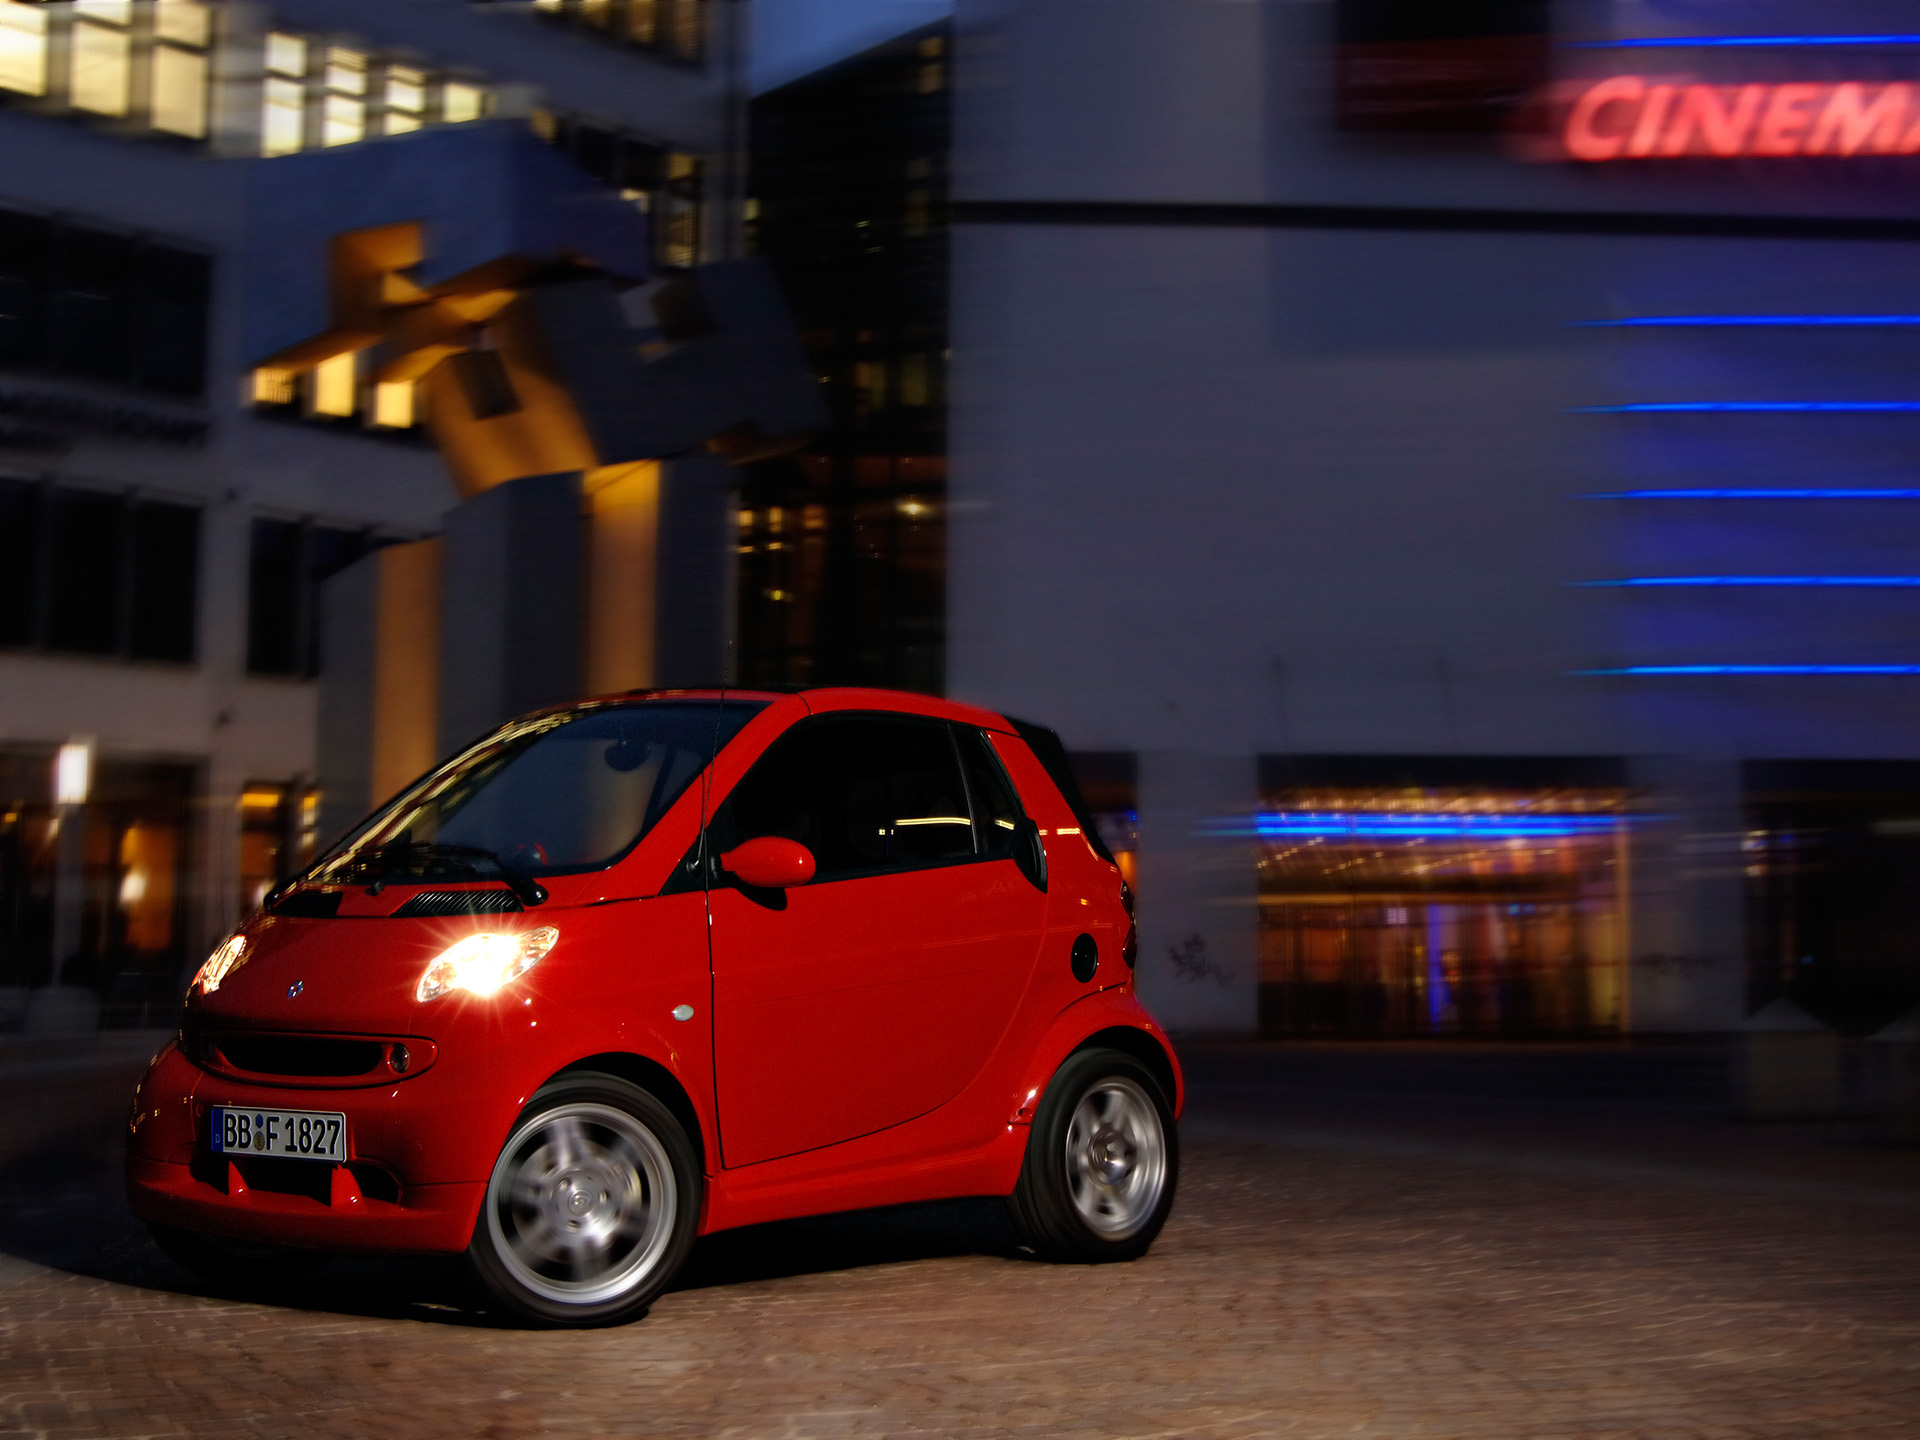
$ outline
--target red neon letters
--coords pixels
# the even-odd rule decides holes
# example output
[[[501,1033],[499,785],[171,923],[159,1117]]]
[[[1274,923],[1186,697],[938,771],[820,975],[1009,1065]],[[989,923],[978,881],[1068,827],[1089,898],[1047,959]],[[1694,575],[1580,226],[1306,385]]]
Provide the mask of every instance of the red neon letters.
[[[1790,83],[1725,86],[1622,75],[1600,80],[1579,93],[1567,115],[1561,137],[1568,156],[1590,162],[1681,156],[1741,157],[1908,155],[1920,153],[1920,89],[1909,83]]]

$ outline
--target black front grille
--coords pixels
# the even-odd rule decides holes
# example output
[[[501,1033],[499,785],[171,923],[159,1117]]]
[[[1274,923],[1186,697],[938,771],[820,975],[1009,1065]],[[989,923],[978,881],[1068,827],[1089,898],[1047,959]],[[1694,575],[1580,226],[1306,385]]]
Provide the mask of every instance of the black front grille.
[[[295,890],[275,903],[271,908],[273,915],[295,918],[336,918],[343,898],[341,891]]]
[[[524,907],[514,892],[502,889],[452,891],[423,891],[413,896],[393,913],[396,918],[512,913],[522,911]]]
[[[363,1075],[383,1065],[385,1046],[373,1041],[292,1035],[261,1034],[220,1036],[210,1043],[228,1068],[253,1074],[295,1077],[354,1077]]]

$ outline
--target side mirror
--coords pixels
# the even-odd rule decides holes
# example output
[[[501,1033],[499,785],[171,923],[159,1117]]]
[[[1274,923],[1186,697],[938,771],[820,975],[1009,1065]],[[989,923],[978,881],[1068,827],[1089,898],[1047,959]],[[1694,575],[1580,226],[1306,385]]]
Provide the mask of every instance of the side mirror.
[[[764,836],[749,840],[720,856],[720,867],[745,885],[765,889],[782,889],[806,884],[814,877],[816,866],[815,858],[806,847],[791,839],[775,836]]]

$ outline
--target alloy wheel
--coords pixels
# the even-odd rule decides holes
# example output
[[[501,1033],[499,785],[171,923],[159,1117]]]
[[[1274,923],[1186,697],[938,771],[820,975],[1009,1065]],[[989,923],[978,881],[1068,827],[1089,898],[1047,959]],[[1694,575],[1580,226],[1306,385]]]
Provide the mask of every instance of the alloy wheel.
[[[488,1187],[486,1220],[497,1256],[514,1279],[532,1293],[563,1306],[591,1306],[614,1300],[644,1284],[674,1240],[679,1200],[672,1162],[659,1138],[640,1119],[615,1105],[573,1100],[529,1117],[505,1145]]]
[[[1076,1212],[1089,1229],[1109,1240],[1125,1240],[1134,1234],[1154,1216],[1166,1183],[1168,1150],[1159,1111],[1142,1087],[1126,1076],[1110,1075],[1097,1080],[1080,1098],[1066,1127],[1065,1154],[1068,1195]]]

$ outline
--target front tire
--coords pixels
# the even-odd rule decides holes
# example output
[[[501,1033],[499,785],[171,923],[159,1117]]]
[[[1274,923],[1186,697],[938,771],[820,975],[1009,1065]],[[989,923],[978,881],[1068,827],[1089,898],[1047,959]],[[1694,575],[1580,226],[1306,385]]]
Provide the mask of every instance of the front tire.
[[[1025,1242],[1042,1258],[1063,1262],[1096,1263],[1133,1260],[1149,1249],[1170,1212],[1178,1179],[1178,1141],[1170,1103],[1157,1079],[1141,1062],[1122,1052],[1095,1047],[1072,1054],[1050,1082],[1034,1118],[1019,1181],[1009,1201],[1010,1213]]]
[[[493,1169],[468,1253],[469,1264],[486,1291],[519,1317],[541,1325],[568,1327],[615,1324],[638,1317],[672,1279],[694,1243],[701,1203],[701,1169],[693,1146],[678,1120],[655,1096],[617,1077],[585,1072],[561,1077],[539,1090],[518,1117]]]

